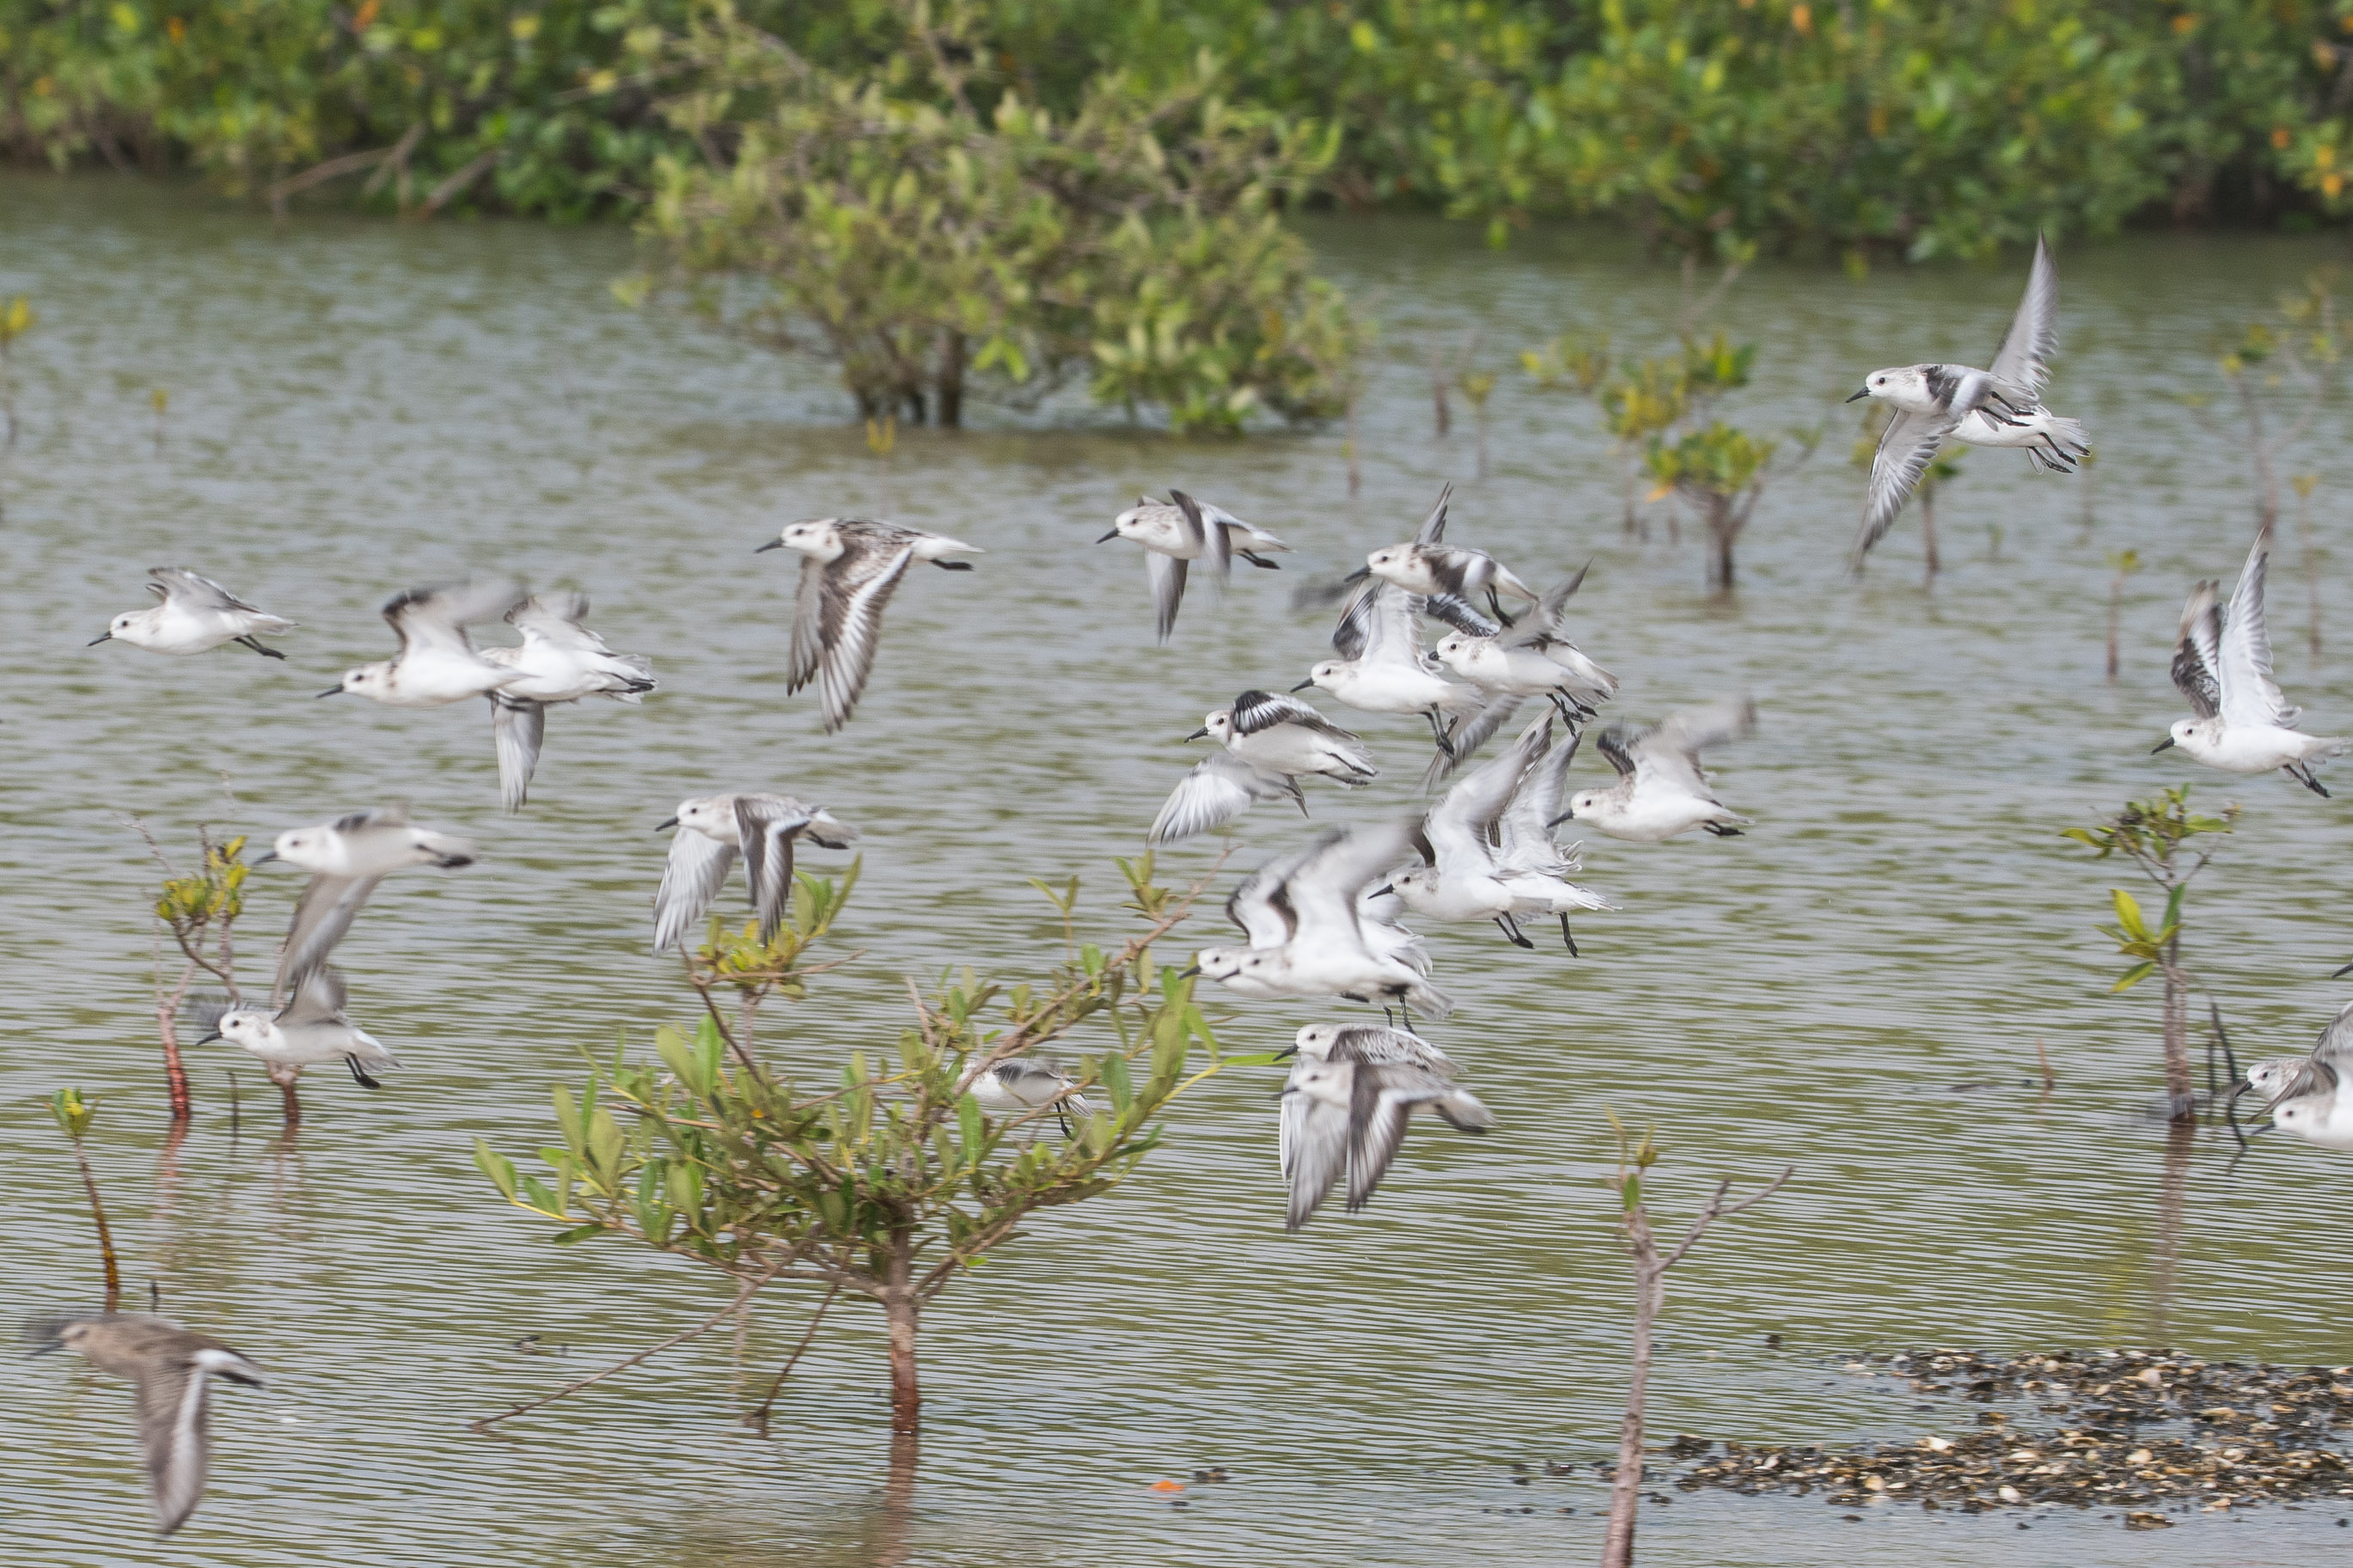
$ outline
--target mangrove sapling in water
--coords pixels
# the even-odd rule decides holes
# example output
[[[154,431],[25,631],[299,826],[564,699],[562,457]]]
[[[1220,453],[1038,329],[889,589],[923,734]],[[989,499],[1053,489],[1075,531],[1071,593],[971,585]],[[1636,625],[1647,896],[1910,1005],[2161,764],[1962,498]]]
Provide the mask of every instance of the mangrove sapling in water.
[[[13,343],[30,329],[37,320],[26,297],[17,294],[0,309],[0,420],[5,424],[5,445],[12,449],[17,442],[17,425],[14,395]]]
[[[1611,1486],[1610,1507],[1601,1561],[1602,1568],[1631,1568],[1637,1511],[1644,1468],[1644,1423],[1654,1323],[1665,1298],[1665,1278],[1715,1222],[1738,1214],[1772,1195],[1792,1177],[1792,1166],[1744,1199],[1727,1202],[1730,1181],[1721,1182],[1680,1240],[1662,1249],[1651,1227],[1643,1184],[1644,1175],[1656,1162],[1659,1151],[1648,1129],[1636,1140],[1612,1113],[1609,1118],[1618,1143],[1615,1174],[1605,1179],[1620,1200],[1620,1223],[1633,1262],[1636,1287],[1630,1386]]]
[[[2237,397],[2245,418],[2259,530],[2267,536],[2274,531],[2280,509],[2277,459],[2305,435],[2336,388],[2337,374],[2343,353],[2332,288],[2324,273],[2308,279],[2304,293],[2283,298],[2276,321],[2251,322],[2237,343],[2220,357],[2220,372]],[[2282,396],[2295,407],[2274,434],[2265,417],[2266,396]]]
[[[2121,604],[2126,580],[2140,570],[2142,563],[2137,551],[2127,549],[2108,553],[2107,563],[2112,574],[2109,596],[2105,666],[2105,680],[2111,686],[2116,682],[2119,670],[2119,637]]]
[[[1931,590],[1942,568],[1936,529],[1936,495],[1941,485],[1960,476],[1959,458],[1948,444],[1933,457],[1913,490],[1921,515],[1924,550],[1924,588]],[[1892,405],[1874,401],[1864,417],[1861,435],[1851,452],[1851,464],[1867,477],[1873,468],[1881,437],[1895,412]],[[1997,524],[1993,529],[1991,556],[1999,557],[2000,531]]]
[[[199,827],[200,864],[191,875],[180,876],[142,823],[132,821],[165,874],[153,910],[159,928],[171,931],[183,961],[176,979],[168,981],[159,937],[154,965],[154,1009],[164,1062],[173,1122],[185,1123],[192,1114],[192,1103],[177,1027],[198,973],[209,974],[223,985],[232,1005],[240,999],[234,971],[234,924],[242,912],[242,889],[250,868],[241,858],[247,840],[242,835],[216,844],[206,827]]]
[[[2111,994],[2123,993],[2156,973],[2164,982],[2163,1042],[2168,1116],[2182,1122],[2195,1119],[2195,1102],[2187,1043],[2187,1014],[2192,981],[2181,959],[2183,905],[2189,884],[2210,861],[2219,846],[2190,852],[2187,847],[2192,839],[2231,832],[2241,807],[2228,803],[2219,816],[2200,816],[2188,807],[2189,786],[2175,786],[2146,800],[2129,802],[2118,813],[2091,826],[2065,829],[2063,836],[2094,849],[2101,858],[2124,856],[2166,897],[2162,916],[2152,922],[2126,889],[2110,889],[2116,925],[2099,927],[2131,963],[2111,988]]]
[[[96,1110],[93,1102],[85,1100],[77,1088],[60,1089],[48,1102],[53,1117],[70,1141],[88,1199],[99,1245],[104,1281],[104,1310],[111,1314],[117,1308],[121,1293],[121,1275],[110,1227],[82,1141]]]
[[[1084,942],[1039,978],[1009,982],[963,971],[923,991],[908,982],[913,1018],[879,1054],[852,1050],[833,1089],[818,1088],[807,1063],[761,1058],[711,993],[750,973],[741,947],[709,944],[694,959],[704,1006],[695,1029],[657,1028],[654,1060],[595,1063],[581,1092],[554,1091],[563,1145],[543,1152],[552,1180],[521,1174],[512,1162],[478,1142],[477,1163],[511,1204],[562,1226],[560,1245],[608,1235],[707,1266],[735,1286],[730,1303],[658,1349],[709,1331],[771,1284],[803,1283],[880,1307],[888,1328],[894,1432],[919,1430],[917,1340],[922,1309],[984,1254],[997,1258],[1035,1212],[1107,1193],[1158,1142],[1163,1117],[1177,1093],[1222,1067],[1272,1058],[1222,1056],[1184,976],[1154,962],[1153,942],[1186,918],[1200,885],[1180,893],[1155,884],[1150,857],[1121,864],[1145,929],[1112,951]],[[1065,1060],[1071,1092],[1104,1102],[1091,1115],[1055,1100],[1005,1117],[984,1114],[970,1088],[985,1070],[1071,1037],[1084,1025],[1102,1038],[1099,1051]],[[793,911],[752,995],[806,995],[807,945],[840,908],[841,889],[802,874]]]

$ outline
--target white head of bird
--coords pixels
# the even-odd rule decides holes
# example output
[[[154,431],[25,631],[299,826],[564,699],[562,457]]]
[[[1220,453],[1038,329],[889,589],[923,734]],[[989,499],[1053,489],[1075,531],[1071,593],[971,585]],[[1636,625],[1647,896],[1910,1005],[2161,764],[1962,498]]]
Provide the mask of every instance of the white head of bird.
[[[1233,733],[1232,719],[1229,710],[1219,710],[1206,715],[1201,727],[1186,739],[1213,738],[1223,744]]]
[[[1570,797],[1567,808],[1560,816],[1554,819],[1556,823],[1577,817],[1597,815],[1602,808],[1609,792],[1602,790],[1586,790],[1577,792]]]
[[[662,826],[693,830],[718,842],[734,845],[740,837],[739,826],[731,802],[715,799],[690,799],[681,803],[674,816]]]
[[[1346,660],[1324,660],[1317,663],[1311,669],[1306,684],[1329,689],[1335,681],[1344,679],[1349,666]]]
[[[826,564],[839,558],[844,550],[836,519],[798,521],[786,525],[776,541],[758,548],[763,551],[779,547],[793,550]]]
[[[1223,983],[1238,976],[1252,974],[1267,966],[1270,956],[1253,948],[1225,946],[1201,949],[1195,954],[1195,966],[1205,978]]]

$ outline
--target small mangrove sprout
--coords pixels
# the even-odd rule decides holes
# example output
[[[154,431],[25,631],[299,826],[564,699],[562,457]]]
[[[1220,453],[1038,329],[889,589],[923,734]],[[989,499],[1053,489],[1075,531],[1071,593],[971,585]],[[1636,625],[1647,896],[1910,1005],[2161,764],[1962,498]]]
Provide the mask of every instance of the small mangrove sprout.
[[[2153,922],[2127,889],[2110,889],[2116,924],[2099,927],[2130,964],[2111,987],[2111,994],[2125,993],[2155,973],[2164,981],[2163,1043],[2168,1116],[2179,1122],[2195,1119],[2195,1103],[2187,1039],[2190,976],[2180,958],[2184,900],[2190,883],[2211,860],[2220,846],[2189,850],[2191,840],[2231,832],[2241,807],[2226,804],[2220,816],[2200,816],[2188,806],[2189,786],[2175,786],[2147,799],[2130,802],[2119,812],[2091,826],[2064,829],[2063,837],[2092,848],[2104,859],[2119,856],[2127,859],[2164,894],[2164,912]]]
[[[99,1246],[104,1282],[104,1310],[111,1314],[117,1308],[121,1289],[120,1268],[109,1225],[83,1140],[95,1113],[95,1102],[84,1099],[79,1089],[68,1087],[58,1089],[49,1102],[49,1110],[72,1146],[90,1205]]]
[[[15,403],[14,372],[12,352],[15,342],[29,331],[37,320],[26,296],[16,295],[0,311],[0,420],[5,423],[5,445],[12,449],[16,445],[18,431]]]
[[[2121,606],[2126,581],[2141,569],[2142,563],[2137,551],[2128,549],[2109,552],[2106,562],[2112,574],[2109,596],[2105,658],[2105,680],[2112,686],[2117,681],[2119,671],[2119,639]]]
[[[1658,1149],[1648,1128],[1637,1139],[1610,1113],[1617,1146],[1616,1171],[1605,1180],[1620,1200],[1619,1222],[1633,1263],[1635,1296],[1630,1386],[1611,1486],[1609,1512],[1601,1561],[1603,1568],[1630,1568],[1633,1562],[1637,1512],[1644,1468],[1644,1429],[1648,1380],[1652,1358],[1654,1323],[1665,1300],[1665,1278],[1716,1221],[1736,1215],[1771,1196],[1790,1180],[1794,1168],[1787,1168],[1751,1195],[1729,1202],[1730,1181],[1722,1182],[1679,1240],[1662,1248],[1651,1225],[1643,1178],[1658,1159]]]
[[[193,874],[181,876],[143,826],[135,824],[164,871],[164,879],[153,909],[158,926],[171,933],[182,958],[178,976],[170,980],[159,943],[154,970],[154,1009],[164,1058],[173,1121],[185,1124],[192,1114],[192,1103],[177,1027],[198,973],[207,973],[221,984],[233,1005],[239,999],[234,967],[234,924],[243,911],[242,890],[250,868],[242,858],[247,840],[242,835],[216,844],[207,828],[199,828],[200,865]]]

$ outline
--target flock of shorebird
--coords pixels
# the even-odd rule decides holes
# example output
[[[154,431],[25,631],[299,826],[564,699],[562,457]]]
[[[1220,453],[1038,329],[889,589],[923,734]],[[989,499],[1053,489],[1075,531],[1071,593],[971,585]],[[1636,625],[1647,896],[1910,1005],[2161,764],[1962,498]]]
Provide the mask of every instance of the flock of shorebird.
[[[1312,1022],[1296,1031],[1278,1120],[1278,1149],[1294,1230],[1338,1187],[1352,1211],[1374,1195],[1417,1110],[1475,1132],[1494,1120],[1418,1024],[1451,1012],[1422,942],[1403,920],[1493,924],[1516,947],[1534,949],[1522,921],[1556,919],[1567,953],[1577,954],[1570,915],[1611,906],[1577,882],[1580,846],[1555,837],[1569,822],[1614,838],[1651,844],[1694,831],[1736,837],[1746,821],[1718,798],[1700,763],[1704,752],[1754,731],[1754,705],[1737,698],[1680,710],[1645,730],[1613,724],[1595,738],[1614,783],[1570,793],[1567,776],[1586,732],[1620,683],[1570,638],[1565,618],[1583,570],[1540,589],[1489,553],[1447,541],[1448,492],[1411,539],[1375,550],[1324,601],[1345,600],[1327,658],[1287,693],[1252,689],[1209,712],[1190,737],[1218,747],[1180,778],[1147,833],[1159,845],[1227,826],[1261,802],[1307,807],[1306,779],[1361,790],[1381,775],[1365,742],[1299,696],[1313,689],[1356,711],[1426,721],[1435,748],[1420,784],[1436,803],[1386,823],[1324,833],[1244,876],[1225,906],[1243,942],[1201,948],[1190,972],[1245,999],[1377,1005],[1382,1021]],[[612,650],[587,625],[580,594],[532,595],[501,579],[408,591],[384,607],[400,646],[393,658],[352,668],[329,690],[408,709],[488,700],[503,806],[525,805],[550,707],[597,697],[634,703],[656,688],[649,660]],[[344,984],[329,959],[379,883],[397,871],[471,864],[472,843],[413,823],[396,806],[282,832],[263,857],[307,872],[267,1004],[200,1004],[212,1035],[259,1057],[283,1084],[309,1065],[343,1062],[364,1088],[398,1062],[347,1016]],[[2065,472],[2090,450],[2083,426],[2041,405],[2058,323],[2056,268],[2039,242],[2025,298],[1989,368],[1924,363],[1873,372],[1857,394],[1891,405],[1869,484],[1856,558],[1884,534],[1945,440],[2023,449],[2035,466]],[[872,669],[886,606],[914,564],[964,572],[976,548],[938,534],[868,520],[794,521],[766,544],[801,557],[786,676],[792,691],[814,684],[828,732],[849,721]],[[2312,765],[2344,743],[2301,732],[2273,677],[2263,611],[2268,536],[2256,541],[2225,610],[2211,582],[2198,584],[2183,617],[2172,676],[2194,710],[2164,742],[2207,765],[2241,775],[2281,770],[2325,795]],[[61,1319],[46,1339],[136,1382],[157,1518],[166,1533],[185,1521],[203,1491],[208,1381],[262,1382],[262,1369],[225,1345],[150,1316]],[[656,952],[683,945],[741,859],[764,940],[786,919],[799,840],[839,850],[858,840],[855,827],[788,795],[744,792],[682,800],[654,909]],[[1175,490],[1120,512],[1106,534],[1143,547],[1159,638],[1171,636],[1196,563],[1223,580],[1236,559],[1271,569],[1289,544],[1229,511]],[[264,641],[296,626],[186,569],[151,572],[157,605],[115,616],[100,639],[184,657],[233,645],[281,659]],[[2240,1089],[2263,1093],[2279,1127],[2353,1149],[2353,1006],[2308,1058],[2262,1063]],[[967,1087],[991,1114],[1068,1119],[1101,1110],[1055,1062],[1018,1058],[975,1071]],[[519,646],[477,647],[469,628],[501,618],[522,637]],[[1466,772],[1478,751],[1532,704],[1513,742]]]

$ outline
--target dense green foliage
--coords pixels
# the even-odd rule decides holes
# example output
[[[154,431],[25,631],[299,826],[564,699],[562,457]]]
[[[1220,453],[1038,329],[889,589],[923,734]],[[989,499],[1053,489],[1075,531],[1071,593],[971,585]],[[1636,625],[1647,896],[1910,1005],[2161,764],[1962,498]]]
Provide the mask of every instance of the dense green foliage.
[[[1105,70],[1128,70],[1146,93],[1183,82],[1209,50],[1232,103],[1332,128],[1338,142],[1321,189],[1349,205],[1425,205],[1504,227],[1539,215],[1602,214],[1633,221],[1667,247],[1707,250],[1803,243],[1846,253],[1969,254],[2050,229],[2107,229],[2131,217],[2296,219],[2347,212],[2346,161],[2353,153],[2353,0],[2010,0],[1959,5],[1927,0],[1336,0],[1278,5],[1252,0],[987,0],[969,70],[976,111],[990,115],[1001,92],[1058,115],[1079,114]],[[254,191],[332,158],[364,154],[379,204],[465,199],[566,216],[650,199],[657,161],[691,140],[659,106],[687,68],[669,48],[702,11],[694,0],[0,0],[0,137],[24,155],[196,166],[232,190]],[[907,7],[882,0],[744,0],[744,17],[822,69],[854,76],[895,68],[916,53]]]

